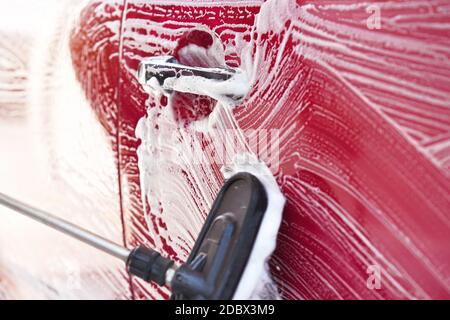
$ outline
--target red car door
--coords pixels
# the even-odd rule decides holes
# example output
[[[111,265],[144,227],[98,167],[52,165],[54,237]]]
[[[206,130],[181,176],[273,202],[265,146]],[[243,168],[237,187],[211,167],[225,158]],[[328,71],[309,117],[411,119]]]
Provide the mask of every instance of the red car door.
[[[438,27],[448,20],[445,1],[387,1],[373,6],[345,1],[220,1],[184,2],[131,0],[126,2],[122,17],[119,68],[118,115],[118,149],[124,235],[128,247],[144,241],[180,261],[186,259],[214,196],[223,181],[219,163],[213,161],[194,166],[179,153],[164,157],[176,145],[195,142],[203,147],[194,152],[215,148],[228,137],[247,131],[274,132],[278,145],[276,154],[262,154],[255,143],[247,145],[243,151],[256,154],[269,165],[287,199],[276,252],[270,262],[271,270],[283,298],[291,299],[416,298],[449,298],[450,254],[448,248],[450,238],[449,127],[449,90],[450,74],[448,29]],[[200,66],[226,65],[240,68],[246,72],[251,89],[243,101],[229,108],[206,97],[176,93],[168,97],[145,93],[136,80],[137,66],[142,59],[158,55],[174,55],[181,63]],[[131,280],[135,297],[166,298],[168,291]],[[206,119],[213,128],[204,135],[185,129]],[[171,122],[160,115],[169,107],[175,115]]]

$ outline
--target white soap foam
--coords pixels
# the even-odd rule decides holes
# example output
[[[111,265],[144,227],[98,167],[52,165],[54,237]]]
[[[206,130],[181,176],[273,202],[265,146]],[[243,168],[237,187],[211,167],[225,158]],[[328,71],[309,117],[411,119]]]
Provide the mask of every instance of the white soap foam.
[[[199,141],[194,141],[197,133],[206,134],[219,144],[225,143],[223,138],[215,127],[215,123],[219,123],[218,115],[222,110],[229,115],[235,103],[223,94],[237,94],[245,96],[249,88],[247,77],[238,71],[236,78],[229,79],[226,84],[221,85],[212,80],[205,83],[196,78],[185,77],[177,83],[183,87],[182,81],[186,81],[185,86],[189,86],[196,92],[202,88],[203,92],[214,97],[218,100],[212,113],[205,119],[192,122],[188,127],[180,126],[175,117],[170,96],[167,105],[163,106],[159,104],[160,98],[167,93],[155,78],[150,78],[144,88],[150,95],[147,105],[154,103],[155,106],[147,108],[147,115],[140,119],[135,129],[135,136],[141,140],[141,144],[137,150],[143,206],[148,200],[152,214],[159,218],[164,219],[168,229],[159,228],[147,218],[147,222],[150,227],[150,231],[154,235],[157,248],[162,249],[164,241],[168,241],[171,245],[176,247],[183,246],[182,241],[173,236],[174,234],[178,236],[186,233],[186,225],[192,224],[200,229],[202,222],[196,217],[201,217],[202,212],[190,191],[192,186],[181,177],[186,172],[194,182],[198,178],[197,171],[211,171],[211,164],[203,162],[203,167],[194,166],[192,155],[200,155],[205,152]],[[201,190],[203,200],[213,201]],[[189,199],[192,201],[185,201],[181,199]],[[172,241],[167,240],[171,236]],[[185,214],[186,210],[189,214]]]
[[[184,76],[168,78],[164,82],[164,87],[169,87],[176,91],[181,92],[190,93],[212,97],[214,100],[225,102],[225,105],[234,104],[234,99],[231,99],[230,96],[239,97],[244,97],[249,90],[249,81],[246,75],[243,71],[236,69],[236,73],[229,79],[224,81],[212,80],[197,76]]]
[[[191,141],[200,132],[210,138],[216,151],[220,145],[225,145],[230,160],[219,166],[225,178],[242,171],[252,173],[261,181],[268,193],[268,208],[259,230],[254,247],[234,297],[236,299],[275,299],[280,298],[277,288],[271,278],[268,263],[275,246],[285,200],[269,168],[251,153],[242,136],[242,132],[231,111],[237,103],[229,96],[246,96],[251,87],[253,75],[248,60],[241,69],[236,69],[236,74],[227,81],[206,80],[200,77],[184,76],[166,79],[162,87],[155,78],[147,80],[146,91],[150,94],[146,116],[140,119],[135,131],[137,137],[141,139],[141,144],[137,150],[143,203],[149,202],[152,217],[147,217],[147,223],[154,239],[156,250],[162,250],[167,245],[172,246],[182,261],[186,259],[198,233],[204,222],[202,215],[207,212],[212,204],[218,185],[206,185],[202,177],[215,175],[214,167],[218,163],[193,164],[189,155],[205,153],[204,147],[197,141]],[[167,95],[166,87],[171,87],[178,91],[210,96],[217,100],[212,113],[205,119],[193,122],[187,127],[180,126],[175,118],[169,94],[166,107],[159,104],[161,95]],[[189,56],[189,52],[198,55],[199,49],[193,44],[184,49],[184,56]],[[154,217],[163,220],[166,227],[162,228],[153,221]],[[233,140],[238,146],[229,145],[227,133],[233,135]],[[213,56],[218,54],[205,52],[202,56]],[[226,65],[221,57],[218,66]],[[210,183],[217,184],[214,178]],[[225,130],[232,128],[231,132]]]

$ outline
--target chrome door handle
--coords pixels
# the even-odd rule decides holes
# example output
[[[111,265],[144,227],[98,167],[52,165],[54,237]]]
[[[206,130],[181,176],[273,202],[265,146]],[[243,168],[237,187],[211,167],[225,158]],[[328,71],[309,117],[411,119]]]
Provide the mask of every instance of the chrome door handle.
[[[204,95],[208,95],[217,100],[223,97],[237,101],[241,100],[247,92],[243,90],[246,86],[242,71],[238,69],[224,68],[215,68],[193,67],[180,64],[173,56],[156,56],[142,60],[138,69],[138,79],[140,84],[145,88],[156,89],[160,89],[169,94],[175,91]]]

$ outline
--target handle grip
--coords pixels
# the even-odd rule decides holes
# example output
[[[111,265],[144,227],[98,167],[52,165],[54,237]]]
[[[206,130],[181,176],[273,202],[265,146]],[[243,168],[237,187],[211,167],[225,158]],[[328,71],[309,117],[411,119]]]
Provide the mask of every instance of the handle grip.
[[[142,60],[138,69],[138,79],[141,85],[155,89],[160,89],[169,94],[175,91],[209,96],[217,100],[221,97],[225,97],[237,101],[242,99],[246,92],[246,84],[242,85],[242,81],[246,81],[239,69],[223,68],[216,68],[194,67],[181,64],[172,56],[156,56]]]

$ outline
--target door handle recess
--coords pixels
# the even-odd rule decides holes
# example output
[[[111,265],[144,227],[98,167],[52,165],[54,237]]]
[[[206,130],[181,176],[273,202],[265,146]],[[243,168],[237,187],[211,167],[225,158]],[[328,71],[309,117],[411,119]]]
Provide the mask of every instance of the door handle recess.
[[[142,60],[138,69],[138,78],[139,82],[144,88],[157,89],[162,89],[165,93],[170,94],[174,91],[210,96],[218,101],[225,97],[234,101],[242,100],[248,91],[248,82],[242,71],[238,69],[224,68],[196,67],[188,66],[181,64],[172,56],[156,56]]]

